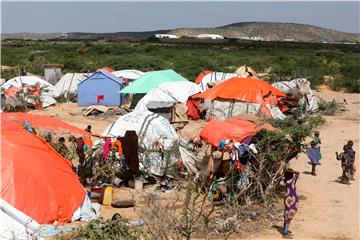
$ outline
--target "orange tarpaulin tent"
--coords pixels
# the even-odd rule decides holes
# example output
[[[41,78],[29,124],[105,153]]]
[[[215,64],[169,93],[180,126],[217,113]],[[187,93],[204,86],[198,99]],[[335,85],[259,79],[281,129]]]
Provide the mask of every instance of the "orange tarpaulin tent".
[[[258,126],[254,123],[249,121],[245,121],[233,118],[225,121],[215,119],[211,119],[203,128],[200,133],[200,138],[206,142],[212,145],[218,147],[220,140],[225,140],[232,139],[239,142],[243,141],[247,137],[255,135],[259,130],[263,129],[273,130],[270,125]]]
[[[19,210],[35,220],[40,224],[51,223],[55,221],[62,223],[70,221],[73,214],[81,205],[86,195],[86,192],[73,171],[70,162],[65,159],[59,154],[45,141],[39,137],[23,129],[20,123],[13,121],[2,125],[1,138],[0,183],[0,198],[1,198]]]
[[[210,70],[206,70],[202,72],[197,76],[196,80],[195,78],[195,83],[197,84],[201,83],[201,81],[203,78],[204,77],[208,74],[214,72]]]
[[[51,131],[66,132],[74,134],[89,135],[90,133],[69,124],[53,117],[46,115],[28,114],[30,113],[15,112],[17,113],[1,113],[1,126],[3,126],[9,123],[13,122],[17,122],[21,124],[25,121],[29,122],[30,126],[49,130]]]
[[[204,98],[208,99],[213,100],[217,98],[225,99],[229,99],[253,103],[268,103],[273,105],[277,105],[277,98],[286,96],[286,95],[268,83],[262,80],[257,79],[239,78],[235,77],[227,80],[202,93],[197,94],[192,97],[197,98]]]
[[[111,68],[107,67],[103,67],[101,68],[100,68],[96,70],[97,72],[103,70],[105,70],[109,72],[113,72],[115,71]]]

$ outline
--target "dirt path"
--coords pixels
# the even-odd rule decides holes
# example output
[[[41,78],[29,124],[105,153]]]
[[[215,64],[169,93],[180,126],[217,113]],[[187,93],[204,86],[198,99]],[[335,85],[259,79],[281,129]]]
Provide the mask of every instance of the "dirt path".
[[[298,212],[291,224],[290,229],[294,235],[293,239],[360,239],[359,230],[359,183],[360,177],[359,158],[360,144],[359,140],[360,108],[360,95],[329,92],[325,92],[317,94],[321,97],[328,100],[335,99],[342,102],[344,97],[348,103],[347,108],[348,110],[335,116],[325,117],[327,121],[326,125],[319,129],[322,142],[321,148],[322,154],[321,166],[317,166],[317,176],[310,175],[311,168],[305,154],[301,154],[298,159],[292,161],[291,167],[301,172],[297,187],[297,192],[300,197],[299,208]],[[337,178],[341,175],[341,169],[340,162],[335,160],[335,151],[340,152],[344,144],[351,139],[354,141],[354,149],[357,153],[356,160],[356,166],[358,170],[355,177],[356,181],[351,181],[351,185],[344,185],[337,182]],[[274,228],[264,233],[253,236],[248,239],[280,239],[282,238],[277,229]],[[282,226],[282,221],[277,221],[276,226]]]

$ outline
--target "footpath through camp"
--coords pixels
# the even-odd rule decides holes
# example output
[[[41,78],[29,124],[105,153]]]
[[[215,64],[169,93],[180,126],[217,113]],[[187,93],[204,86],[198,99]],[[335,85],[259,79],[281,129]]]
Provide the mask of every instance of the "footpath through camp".
[[[341,174],[340,165],[335,156],[335,151],[340,152],[343,146],[349,139],[353,139],[355,148],[359,149],[360,145],[359,139],[360,129],[360,96],[357,94],[350,94],[328,91],[318,92],[317,96],[329,100],[334,98],[338,101],[346,100],[348,110],[336,116],[325,116],[327,123],[319,129],[321,134],[322,146],[322,157],[321,164],[318,168],[316,177],[310,175],[311,167],[305,154],[301,154],[297,160],[291,163],[291,167],[300,171],[300,175],[297,187],[298,194],[300,199],[298,212],[292,224],[293,239],[359,239],[359,215],[360,211],[359,206],[359,191],[360,187],[359,182],[359,171],[356,172],[355,181],[351,181],[351,185],[338,184],[338,178]],[[247,239],[279,239],[279,233],[277,229],[282,226],[282,220],[273,222],[275,227],[273,227],[264,232],[253,235]],[[359,161],[356,161],[356,168],[359,169]]]

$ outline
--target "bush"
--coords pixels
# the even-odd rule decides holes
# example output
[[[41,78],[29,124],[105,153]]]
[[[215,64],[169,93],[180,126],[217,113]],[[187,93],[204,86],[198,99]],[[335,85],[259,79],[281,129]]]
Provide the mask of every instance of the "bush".
[[[100,219],[95,220],[84,226],[83,226],[76,230],[66,234],[61,235],[57,238],[63,240],[77,239],[108,240],[116,239],[121,240],[128,240],[147,239],[145,233],[139,229],[128,226],[130,225],[128,221],[120,216],[119,214],[115,214],[112,219],[106,220],[100,218]]]

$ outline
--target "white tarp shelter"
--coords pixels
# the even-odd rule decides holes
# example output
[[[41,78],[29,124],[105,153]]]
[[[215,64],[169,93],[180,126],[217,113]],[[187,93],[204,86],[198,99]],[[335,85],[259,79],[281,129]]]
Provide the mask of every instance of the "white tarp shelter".
[[[116,71],[112,72],[112,74],[119,78],[127,79],[132,80],[134,80],[144,75],[144,72],[137,70],[131,69],[127,69],[129,70],[124,70]]]
[[[251,103],[247,102],[237,101],[221,100],[217,99],[213,101],[205,100],[202,108],[207,110],[206,119],[210,119],[210,118],[214,117],[221,120],[225,120],[239,114],[249,114],[256,115],[260,114],[261,107],[261,103]],[[285,119],[285,116],[277,106],[269,105],[271,104],[266,104],[266,107],[269,111],[273,119]]]
[[[137,111],[143,111],[148,110],[147,105],[151,102],[158,102],[175,103],[173,104],[180,103],[186,103],[189,97],[201,91],[199,85],[189,81],[179,81],[175,82],[166,82],[153,89],[149,92],[139,101],[134,110]]]
[[[276,82],[271,85],[285,93],[290,100],[297,100],[300,106],[304,106],[305,108],[305,112],[308,113],[313,113],[318,111],[318,105],[316,97],[310,87],[310,83],[307,79],[303,78],[298,78],[290,81],[286,81]]]
[[[169,150],[174,147],[178,139],[178,137],[174,129],[164,117],[149,111],[135,111],[120,117],[113,123],[108,126],[105,131],[102,132],[101,136],[106,136],[114,138],[118,136],[123,137],[128,130],[132,130],[137,133],[139,140],[139,151],[140,159],[143,159],[144,166],[149,169],[149,173],[157,175],[162,175],[167,164],[161,157],[161,153],[157,152],[156,145],[157,141],[163,145],[165,151]],[[102,145],[100,141],[95,144],[98,145]],[[172,159],[171,165],[177,159]]]
[[[214,84],[217,82],[229,79],[234,77],[238,77],[238,75],[234,73],[215,72],[212,72],[204,76],[199,84],[200,88],[201,88],[201,92],[203,92],[209,89],[209,84]]]
[[[67,93],[75,93],[77,92],[78,84],[89,76],[89,74],[85,73],[67,73],[56,83],[55,87],[60,94],[64,94],[67,95]]]
[[[2,85],[1,88],[6,89],[8,89],[12,87],[22,87],[25,85],[35,86],[38,82],[42,88],[44,88],[40,97],[41,100],[43,104],[43,107],[46,107],[56,103],[56,101],[53,97],[58,97],[60,94],[56,88],[52,85],[46,81],[35,76],[20,76],[9,80]],[[33,100],[31,99],[27,99],[27,102],[33,104]]]

